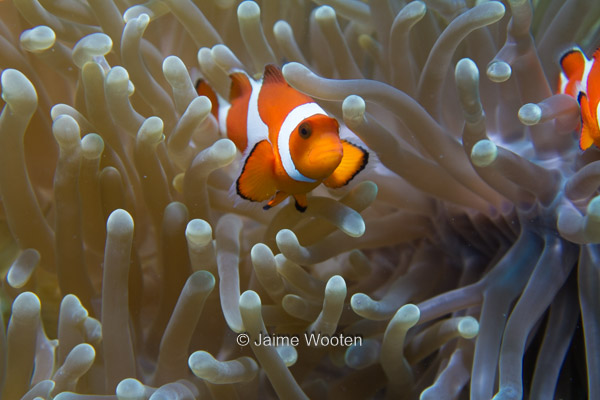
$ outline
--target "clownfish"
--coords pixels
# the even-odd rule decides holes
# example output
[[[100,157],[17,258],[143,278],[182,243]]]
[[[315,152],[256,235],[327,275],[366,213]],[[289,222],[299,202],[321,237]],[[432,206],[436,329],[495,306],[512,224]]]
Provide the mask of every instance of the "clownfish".
[[[600,128],[598,119],[600,112],[600,61],[596,60],[600,57],[600,48],[594,52],[592,60],[588,60],[579,48],[573,48],[565,53],[560,60],[560,64],[562,71],[559,78],[559,92],[576,98],[580,104],[581,112],[581,131],[579,143],[580,148],[584,150],[588,148],[593,144],[600,148]]]
[[[198,94],[207,96],[213,105],[212,112],[219,124],[220,129],[233,142],[242,154],[242,169],[234,184],[235,193],[243,199],[255,202],[269,201],[263,208],[266,210],[279,204],[289,196],[293,196],[296,209],[303,213],[307,207],[307,194],[322,183],[329,188],[339,188],[349,183],[368,163],[369,153],[361,146],[340,138],[338,121],[327,114],[313,99],[291,87],[285,80],[280,69],[273,65],[266,65],[262,81],[255,81],[243,72],[235,72],[230,75],[231,83],[229,104],[220,105],[222,101],[205,81],[199,80],[196,85]]]

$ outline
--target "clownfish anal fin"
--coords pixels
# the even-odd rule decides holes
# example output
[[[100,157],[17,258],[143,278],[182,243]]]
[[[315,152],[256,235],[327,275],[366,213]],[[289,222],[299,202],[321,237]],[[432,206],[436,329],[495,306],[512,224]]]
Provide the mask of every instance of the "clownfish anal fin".
[[[237,98],[244,96],[249,96],[252,90],[252,86],[248,77],[245,73],[241,72],[235,72],[230,75],[231,82],[230,93],[230,103]]]
[[[586,150],[588,148],[593,144],[594,132],[594,123],[593,118],[590,111],[590,106],[586,93],[580,92],[578,97],[578,101],[580,105],[581,111],[582,127],[579,145],[582,150]]]
[[[276,206],[286,199],[289,195],[286,193],[282,191],[277,191],[275,195],[262,209],[267,210],[275,206]]]
[[[366,167],[369,158],[369,154],[366,150],[359,146],[342,139],[343,155],[341,162],[331,175],[323,181],[326,186],[332,188],[339,188],[347,184],[361,171]]]
[[[266,140],[262,140],[256,144],[250,152],[246,159],[241,173],[236,182],[236,191],[239,196],[247,200],[259,202],[264,201],[270,198],[275,194],[277,190],[273,174],[274,153],[270,143]]]
[[[267,64],[265,67],[263,77],[263,84],[267,84],[276,83],[288,85],[285,80],[279,67],[273,64]]]

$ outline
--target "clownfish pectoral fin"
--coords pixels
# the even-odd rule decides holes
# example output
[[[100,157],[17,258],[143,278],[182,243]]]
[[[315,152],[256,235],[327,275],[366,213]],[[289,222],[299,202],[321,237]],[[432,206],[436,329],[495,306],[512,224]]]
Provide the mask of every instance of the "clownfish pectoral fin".
[[[236,191],[239,196],[247,200],[258,202],[264,201],[272,197],[277,191],[273,173],[274,154],[270,143],[266,140],[262,140],[255,145],[246,158],[242,171],[236,182]]]
[[[579,145],[582,150],[585,150],[591,146],[594,142],[594,137],[599,134],[598,129],[597,122],[593,120],[590,110],[590,105],[586,94],[581,92],[579,93],[578,100],[580,105],[581,111],[582,125],[581,134],[579,142]]]
[[[341,162],[331,175],[323,181],[326,186],[332,188],[339,188],[347,184],[361,171],[366,167],[369,158],[369,154],[366,150],[359,146],[342,139],[343,155]]]
[[[267,210],[279,204],[286,199],[289,195],[286,193],[282,191],[278,191],[275,195],[262,209]]]
[[[300,212],[305,212],[307,208],[307,199],[305,194],[295,194],[293,196],[295,200],[295,208]]]
[[[252,86],[248,76],[242,72],[235,72],[230,75],[231,83],[230,92],[230,96],[229,101],[232,102],[238,97],[247,96],[249,97],[252,90]]]
[[[212,105],[211,112],[218,121],[218,112],[219,106],[218,97],[216,93],[208,83],[204,79],[199,79],[196,83],[196,91],[199,96],[206,96],[210,100]]]

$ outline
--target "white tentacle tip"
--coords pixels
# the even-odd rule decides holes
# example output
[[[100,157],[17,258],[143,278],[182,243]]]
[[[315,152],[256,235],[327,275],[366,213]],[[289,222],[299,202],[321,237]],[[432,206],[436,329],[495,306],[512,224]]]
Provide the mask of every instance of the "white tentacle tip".
[[[34,87],[27,77],[21,72],[15,69],[5,69],[0,76],[0,82],[2,89],[2,98],[10,107],[15,112],[21,114],[28,115],[33,113],[37,107],[37,93]]]
[[[457,328],[459,333],[463,338],[468,339],[474,338],[479,332],[479,324],[477,320],[472,317],[468,316],[460,320]]]
[[[69,148],[80,145],[80,129],[79,125],[75,119],[69,115],[61,115],[52,123],[52,131],[56,140],[61,148]]]
[[[238,18],[243,19],[253,19],[260,18],[260,8],[256,2],[252,1],[243,1],[238,7],[237,12]]]
[[[231,140],[227,139],[218,139],[208,150],[208,156],[217,162],[220,167],[228,165],[233,161],[237,153],[237,149],[235,145]]]
[[[336,14],[335,10],[331,7],[326,5],[322,5],[324,6],[318,7],[315,11],[315,19],[323,21],[332,20],[336,18]]]
[[[345,296],[347,290],[345,280],[340,275],[336,275],[331,277],[328,281],[326,285],[325,291],[325,295],[328,296],[342,294]]]
[[[479,71],[474,61],[468,58],[462,58],[457,64],[455,70],[455,79],[459,82],[465,81],[468,82],[479,82]]]
[[[292,35],[292,31],[291,27],[287,21],[281,20],[279,20],[274,24],[273,29],[273,33],[274,33],[276,37],[289,37]]]
[[[261,307],[261,300],[259,296],[256,292],[251,290],[247,290],[240,295],[239,301],[239,305],[240,309],[255,309]]]
[[[82,155],[87,159],[96,159],[100,157],[104,149],[104,141],[100,135],[93,133],[89,133],[83,137],[81,141],[82,151]]]
[[[126,21],[126,25],[130,25],[130,24],[134,27],[137,32],[143,32],[147,27],[151,19],[149,15],[146,13],[140,13],[137,17],[129,19]]]
[[[596,222],[600,222],[600,196],[596,196],[589,203],[588,202],[586,218],[590,218]]]
[[[412,304],[406,304],[398,309],[394,316],[392,320],[408,327],[412,327],[417,323],[420,318],[420,309],[416,305]]]
[[[486,72],[489,79],[494,82],[501,83],[507,81],[511,76],[512,70],[509,64],[503,61],[499,61],[495,60],[489,64]]]
[[[133,218],[131,216],[128,212],[122,209],[117,209],[109,215],[107,222],[107,230],[108,234],[115,234],[119,236],[131,235],[133,234],[134,224]]]
[[[135,400],[142,399],[146,398],[145,389],[144,385],[136,379],[128,378],[123,380],[117,385],[116,390],[116,395],[119,400]]]
[[[530,126],[538,124],[542,117],[542,110],[537,104],[529,103],[524,105],[519,109],[518,114],[519,120],[525,125]]]
[[[358,315],[370,319],[369,316],[374,313],[377,309],[378,303],[373,300],[367,295],[363,293],[355,293],[351,298],[350,304],[352,309]]]
[[[474,145],[471,152],[471,159],[474,165],[478,167],[486,167],[495,161],[498,153],[497,146],[492,141],[485,139],[487,140],[481,140]]]
[[[186,227],[185,235],[187,240],[197,246],[203,246],[209,243],[212,239],[212,228],[209,223],[204,220],[200,219],[194,219],[189,221]]]
[[[153,116],[146,119],[142,124],[138,132],[138,139],[141,140],[149,142],[147,143],[157,144],[161,142],[164,138],[163,132],[164,126],[162,119],[156,116]]]
[[[165,58],[162,65],[163,73],[165,77],[173,87],[184,87],[185,89],[185,85],[190,79],[187,70],[186,66],[180,58],[172,55]]]
[[[24,31],[23,32],[20,37],[20,42],[24,49],[32,53],[42,52],[52,47],[56,41],[56,33],[49,27],[41,25]]]
[[[102,57],[107,54],[112,50],[113,43],[111,38],[107,35],[103,33],[94,33],[81,38],[75,45],[72,54],[72,58],[77,67],[81,69],[87,62],[96,60],[97,57]]]
[[[28,321],[35,318],[39,315],[41,308],[41,303],[37,295],[31,292],[24,292],[19,294],[13,302],[12,309],[12,317],[21,321]]]
[[[366,108],[366,104],[364,100],[360,96],[354,95],[350,95],[344,99],[342,106],[344,118],[350,121],[359,121],[363,119]]]

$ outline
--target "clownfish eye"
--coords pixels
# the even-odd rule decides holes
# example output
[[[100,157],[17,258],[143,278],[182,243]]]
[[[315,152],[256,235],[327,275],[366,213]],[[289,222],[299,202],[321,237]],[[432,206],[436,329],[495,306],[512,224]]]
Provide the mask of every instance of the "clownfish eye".
[[[307,122],[303,122],[298,128],[298,132],[301,138],[306,139],[307,139],[311,136],[312,130],[311,124]]]

